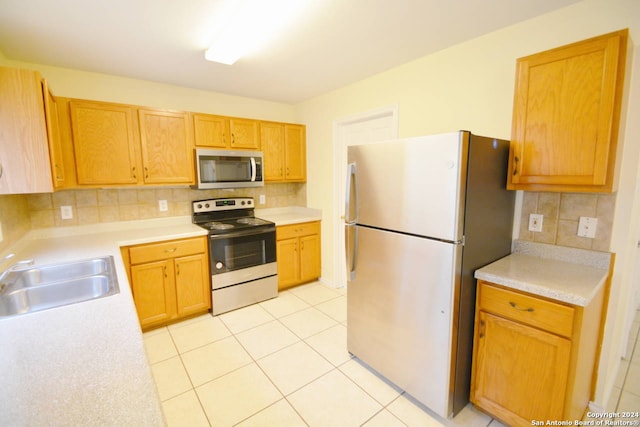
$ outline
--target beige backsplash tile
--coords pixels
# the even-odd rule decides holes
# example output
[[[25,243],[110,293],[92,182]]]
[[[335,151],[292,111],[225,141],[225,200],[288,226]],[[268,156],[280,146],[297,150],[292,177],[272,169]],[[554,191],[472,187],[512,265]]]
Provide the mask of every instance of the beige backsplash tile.
[[[519,239],[570,247],[603,251],[609,251],[611,239],[611,233],[616,199],[615,194],[573,193],[524,192]],[[598,219],[598,226],[595,239],[586,238],[577,236],[578,223],[581,216],[594,217]],[[544,215],[542,232],[528,232],[529,214],[535,213]]]
[[[225,197],[254,197],[257,207],[264,208],[294,206],[306,206],[306,184],[296,183],[270,183],[258,188],[223,190],[197,190],[185,187],[130,188],[106,189],[61,190],[51,194],[35,194],[24,196],[24,200],[28,228],[38,228],[56,226],[83,225],[107,222],[125,221],[175,216],[191,216],[191,201],[196,200]],[[60,206],[72,206],[74,217],[70,220],[62,220]],[[159,200],[167,200],[168,210],[163,212],[159,210]],[[259,195],[265,195],[267,202],[263,205],[259,204]]]

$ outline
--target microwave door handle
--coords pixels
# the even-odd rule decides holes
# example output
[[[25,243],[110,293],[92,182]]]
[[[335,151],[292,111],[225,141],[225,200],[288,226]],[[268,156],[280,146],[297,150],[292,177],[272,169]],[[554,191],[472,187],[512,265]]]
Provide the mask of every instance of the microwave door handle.
[[[251,165],[251,182],[255,182],[256,181],[257,169],[255,157],[251,157],[250,159]]]

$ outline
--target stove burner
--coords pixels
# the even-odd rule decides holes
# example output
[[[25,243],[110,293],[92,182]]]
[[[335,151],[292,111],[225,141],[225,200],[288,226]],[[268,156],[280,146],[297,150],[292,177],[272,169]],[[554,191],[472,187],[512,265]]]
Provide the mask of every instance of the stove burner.
[[[223,223],[219,222],[209,222],[202,225],[205,226],[203,227],[213,230],[224,230],[229,229],[234,227],[234,225],[232,224]]]
[[[252,218],[248,217],[246,218],[241,218],[236,221],[240,224],[253,225],[260,225],[265,223],[264,221],[257,218]]]

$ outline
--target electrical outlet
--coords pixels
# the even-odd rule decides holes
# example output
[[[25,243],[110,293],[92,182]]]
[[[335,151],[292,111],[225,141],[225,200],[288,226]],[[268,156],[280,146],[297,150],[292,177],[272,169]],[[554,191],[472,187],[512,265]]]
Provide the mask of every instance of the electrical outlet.
[[[72,219],[73,217],[73,210],[72,206],[61,206],[61,217],[63,220]]]
[[[264,194],[260,194],[259,197],[259,203],[262,205],[266,204],[266,196]]]
[[[580,217],[579,222],[577,235],[581,237],[591,238],[595,238],[597,226],[598,219],[590,217]]]
[[[543,219],[543,215],[539,214],[530,214],[529,219],[529,223],[528,230],[534,232],[542,232]]]
[[[168,211],[168,207],[167,200],[160,200],[158,201],[159,211],[164,212]]]

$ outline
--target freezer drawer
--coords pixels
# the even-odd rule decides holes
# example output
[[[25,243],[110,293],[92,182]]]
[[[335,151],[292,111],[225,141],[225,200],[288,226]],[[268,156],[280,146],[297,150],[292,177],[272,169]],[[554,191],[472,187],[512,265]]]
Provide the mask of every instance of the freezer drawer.
[[[352,238],[357,240],[354,268],[347,290],[348,318],[347,345],[350,352],[444,418],[451,412],[450,383],[452,361],[453,307],[452,302],[459,279],[455,272],[459,270],[461,246],[418,237],[357,226]]]

